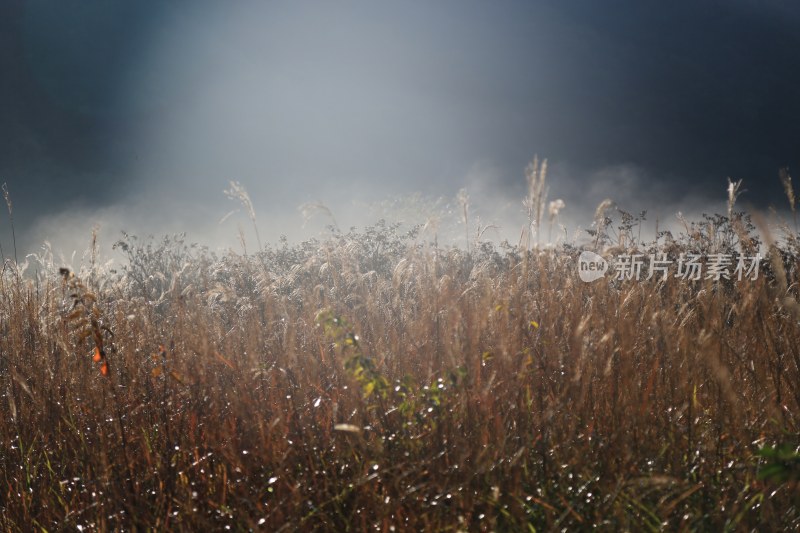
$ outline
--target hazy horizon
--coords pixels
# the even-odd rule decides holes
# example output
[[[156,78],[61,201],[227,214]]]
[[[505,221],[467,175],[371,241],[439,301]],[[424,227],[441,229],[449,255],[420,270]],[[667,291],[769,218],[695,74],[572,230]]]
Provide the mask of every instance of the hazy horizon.
[[[304,228],[299,205],[320,200],[333,211],[343,229],[392,216],[375,206],[419,194],[430,204],[466,189],[482,222],[502,226],[502,237],[514,241],[525,221],[521,203],[526,188],[524,168],[535,155],[549,160],[550,199],[562,198],[567,204],[559,217],[571,233],[590,222],[595,206],[607,197],[630,212],[648,211],[648,223],[673,220],[676,210],[692,216],[724,209],[727,178],[744,180],[741,202],[763,209],[786,205],[777,175],[779,167],[794,167],[800,135],[800,106],[793,94],[800,61],[796,51],[800,6],[779,1],[678,1],[665,6],[624,0],[600,4],[586,0],[554,2],[346,4],[184,1],[120,3],[89,1],[70,6],[18,0],[0,6],[0,66],[7,74],[0,83],[0,181],[7,182],[13,204],[19,255],[37,250],[45,239],[65,252],[86,249],[95,223],[101,226],[102,244],[109,249],[122,230],[139,235],[186,232],[188,241],[238,249],[238,223],[250,234],[250,223],[242,212],[218,223],[236,204],[222,194],[231,179],[242,183],[253,199],[263,240],[311,238],[328,222],[319,217]],[[0,241],[8,258],[13,243],[5,216],[0,221]]]

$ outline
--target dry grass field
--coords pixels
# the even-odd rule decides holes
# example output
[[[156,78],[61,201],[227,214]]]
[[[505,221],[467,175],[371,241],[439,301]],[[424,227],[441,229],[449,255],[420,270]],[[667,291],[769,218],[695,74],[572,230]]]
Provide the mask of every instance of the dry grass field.
[[[576,531],[700,531],[797,530],[800,526],[800,315],[797,310],[799,241],[790,233],[771,249],[757,280],[601,280],[586,284],[577,277],[578,248],[475,244],[468,250],[440,247],[383,223],[357,233],[340,233],[294,246],[282,241],[254,253],[218,255],[174,237],[157,240],[126,237],[115,246],[128,258],[115,272],[89,254],[80,272],[60,271],[50,256],[30,257],[23,268],[7,261],[0,281],[0,523],[4,531],[176,530],[193,531]],[[732,212],[691,226],[679,237],[660,236],[658,247],[674,258],[686,250],[704,254],[753,248],[745,218]],[[636,241],[632,218],[623,216],[619,224],[601,223],[592,247],[606,254],[624,248],[656,249]]]

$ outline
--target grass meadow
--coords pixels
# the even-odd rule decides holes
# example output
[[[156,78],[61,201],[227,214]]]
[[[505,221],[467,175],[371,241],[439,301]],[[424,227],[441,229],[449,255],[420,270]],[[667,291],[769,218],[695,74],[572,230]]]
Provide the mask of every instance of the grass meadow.
[[[521,243],[494,245],[466,235],[470,247],[443,247],[390,223],[297,244],[267,243],[251,253],[216,253],[174,237],[142,239],[126,235],[115,247],[126,259],[114,270],[100,261],[92,245],[79,272],[62,269],[49,255],[31,256],[22,264],[6,261],[0,282],[0,525],[4,531],[182,530],[187,531],[661,531],[788,531],[800,529],[800,325],[797,233],[787,228],[773,243],[732,208],[728,213],[688,224],[683,235],[662,234],[651,244],[637,240],[637,218],[600,207],[588,248],[606,255],[622,251],[707,254],[762,249],[766,255],[757,280],[616,280],[610,275],[589,284],[577,278],[577,245],[537,246],[532,234]],[[546,228],[543,180],[533,168],[527,205],[533,224]],[[237,192],[256,219],[244,190]]]

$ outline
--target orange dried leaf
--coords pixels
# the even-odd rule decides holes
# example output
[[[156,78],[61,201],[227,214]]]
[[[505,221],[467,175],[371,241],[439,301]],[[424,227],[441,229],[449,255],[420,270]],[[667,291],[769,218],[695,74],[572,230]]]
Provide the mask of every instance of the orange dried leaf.
[[[105,354],[103,352],[99,347],[95,347],[95,349],[93,357],[93,362],[101,362],[105,358]]]
[[[107,362],[108,361],[103,361],[100,367],[100,371],[103,376],[108,376],[109,372],[109,366]]]

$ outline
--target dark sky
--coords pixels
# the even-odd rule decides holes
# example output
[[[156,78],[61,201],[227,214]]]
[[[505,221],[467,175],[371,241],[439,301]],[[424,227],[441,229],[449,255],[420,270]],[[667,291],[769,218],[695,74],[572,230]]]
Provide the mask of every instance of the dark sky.
[[[777,172],[780,166],[796,167],[800,148],[800,3],[787,0],[617,0],[572,0],[516,2],[293,2],[165,0],[54,2],[50,0],[3,0],[0,4],[0,178],[11,190],[19,239],[31,250],[45,238],[57,245],[75,232],[88,242],[88,228],[97,221],[110,231],[153,232],[187,230],[199,241],[233,205],[221,193],[230,179],[244,183],[272,234],[287,233],[299,224],[296,206],[318,198],[339,212],[351,210],[346,198],[377,198],[414,192],[451,196],[466,185],[474,197],[520,198],[524,191],[523,168],[535,153],[550,159],[551,195],[563,197],[571,208],[586,211],[608,196],[633,210],[670,206],[691,211],[724,199],[726,177],[745,179],[745,200],[759,206],[783,203]],[[8,251],[8,225],[0,221],[0,241]]]

